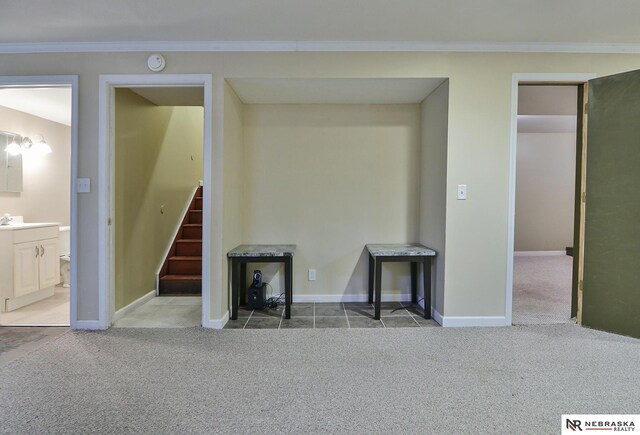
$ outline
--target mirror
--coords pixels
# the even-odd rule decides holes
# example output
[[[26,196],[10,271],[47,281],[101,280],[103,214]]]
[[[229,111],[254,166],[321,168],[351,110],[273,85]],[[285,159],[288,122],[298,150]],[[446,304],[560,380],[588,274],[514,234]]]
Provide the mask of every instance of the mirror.
[[[0,192],[22,192],[23,188],[23,177],[22,154],[12,155],[6,152],[5,149],[13,137],[18,135],[13,133],[0,131]]]

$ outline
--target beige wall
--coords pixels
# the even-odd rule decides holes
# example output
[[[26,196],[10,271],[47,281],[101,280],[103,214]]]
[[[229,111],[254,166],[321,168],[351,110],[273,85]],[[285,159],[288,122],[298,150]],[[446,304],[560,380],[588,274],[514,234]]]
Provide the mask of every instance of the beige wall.
[[[445,286],[444,279],[446,242],[445,238],[446,230],[446,201],[447,155],[449,83],[445,82],[424,100],[421,105],[421,188],[420,211],[420,242],[436,251],[438,256],[433,260],[435,265],[432,269],[432,302],[432,306],[438,313],[442,314],[444,309],[444,294]]]
[[[224,199],[223,226],[223,254],[243,243],[243,214],[246,209],[244,202],[244,183],[247,175],[245,171],[244,132],[243,128],[244,116],[244,106],[232,88],[225,81],[224,86]],[[216,305],[225,309],[228,307],[228,267],[222,267],[224,290],[220,302]]]
[[[418,236],[420,129],[419,105],[265,105],[245,105],[245,183],[244,242],[249,243],[297,243],[295,262],[295,296],[350,295],[366,296],[368,264],[364,249],[366,243],[415,242]],[[409,267],[402,264],[385,265],[383,274],[385,294],[410,293]],[[261,266],[266,280],[271,281],[275,290],[284,290],[276,274],[277,268]],[[310,268],[317,270],[317,281],[308,281],[307,273]]]
[[[116,311],[156,288],[156,276],[166,251],[183,216],[183,212],[202,176],[202,161],[203,109],[199,107],[159,107],[127,89],[116,89],[115,130],[115,283]]]
[[[447,164],[446,254],[444,316],[504,316],[507,267],[509,152],[511,121],[512,73],[592,73],[601,76],[640,68],[640,54],[503,53],[372,53],[249,53],[194,53],[166,52],[167,66],[163,74],[199,73],[213,75],[214,83],[222,77],[309,78],[350,77],[449,77],[449,128]],[[0,54],[0,76],[79,74],[79,129],[78,176],[92,179],[92,193],[78,195],[78,242],[82,253],[78,259],[78,319],[90,321],[98,319],[98,295],[99,235],[97,231],[99,196],[98,121],[99,74],[148,74],[145,53],[53,53],[49,54]],[[208,242],[217,253],[212,262],[218,262],[211,281],[211,317],[220,320],[226,309],[219,303],[228,286],[221,273],[227,263],[222,254],[220,229]],[[221,82],[216,91],[211,119],[214,154],[212,172],[215,182],[222,183],[224,168],[221,164],[224,137],[220,132],[224,101],[218,93],[224,90]],[[468,201],[455,201],[456,184],[468,184]],[[222,226],[221,210],[213,210],[211,224],[214,229]]]
[[[573,245],[575,180],[576,134],[575,133],[518,133],[517,140],[515,246],[515,251],[564,251],[566,247]]]
[[[0,214],[7,213],[24,216],[25,222],[55,222],[65,225],[70,225],[70,212],[71,148],[70,127],[65,125],[2,106],[0,106],[0,130],[16,133],[33,139],[33,135],[43,135],[45,139],[52,149],[52,153],[41,157],[23,156],[23,191],[19,193],[0,192]]]

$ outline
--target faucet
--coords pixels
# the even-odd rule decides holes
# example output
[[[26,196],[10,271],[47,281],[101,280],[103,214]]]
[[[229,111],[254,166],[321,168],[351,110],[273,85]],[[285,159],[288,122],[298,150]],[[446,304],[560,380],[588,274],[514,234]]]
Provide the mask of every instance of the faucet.
[[[9,225],[9,224],[13,219],[10,214],[6,213],[1,219],[0,217],[0,225],[7,226],[5,225]]]

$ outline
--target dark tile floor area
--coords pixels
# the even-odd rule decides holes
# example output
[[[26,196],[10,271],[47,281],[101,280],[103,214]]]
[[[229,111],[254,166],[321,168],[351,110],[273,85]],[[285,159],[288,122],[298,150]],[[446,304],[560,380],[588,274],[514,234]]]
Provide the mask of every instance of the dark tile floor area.
[[[250,310],[240,306],[237,320],[231,320],[225,325],[225,329],[299,329],[306,328],[310,329],[333,328],[390,328],[413,327],[431,327],[439,325],[431,319],[424,319],[421,308],[412,306],[408,303],[390,302],[381,304],[381,320],[373,320],[374,309],[372,304],[356,302],[352,303],[300,303],[292,304],[291,313],[291,319],[283,319],[284,307],[280,305],[276,309],[260,310]]]
[[[44,345],[70,330],[68,327],[0,327],[0,367]]]

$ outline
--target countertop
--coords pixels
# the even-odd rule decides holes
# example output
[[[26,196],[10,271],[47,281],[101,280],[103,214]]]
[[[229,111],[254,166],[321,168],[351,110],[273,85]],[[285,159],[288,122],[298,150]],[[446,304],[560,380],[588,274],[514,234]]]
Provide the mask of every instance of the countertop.
[[[436,251],[419,244],[367,244],[366,247],[370,254],[374,256],[436,256]]]
[[[277,244],[269,245],[264,244],[260,245],[240,245],[228,252],[227,257],[274,257],[293,256],[297,245],[289,244]]]
[[[59,227],[59,223],[17,223],[13,224],[5,225],[0,225],[0,231],[18,230],[36,228],[46,227],[53,226]]]

